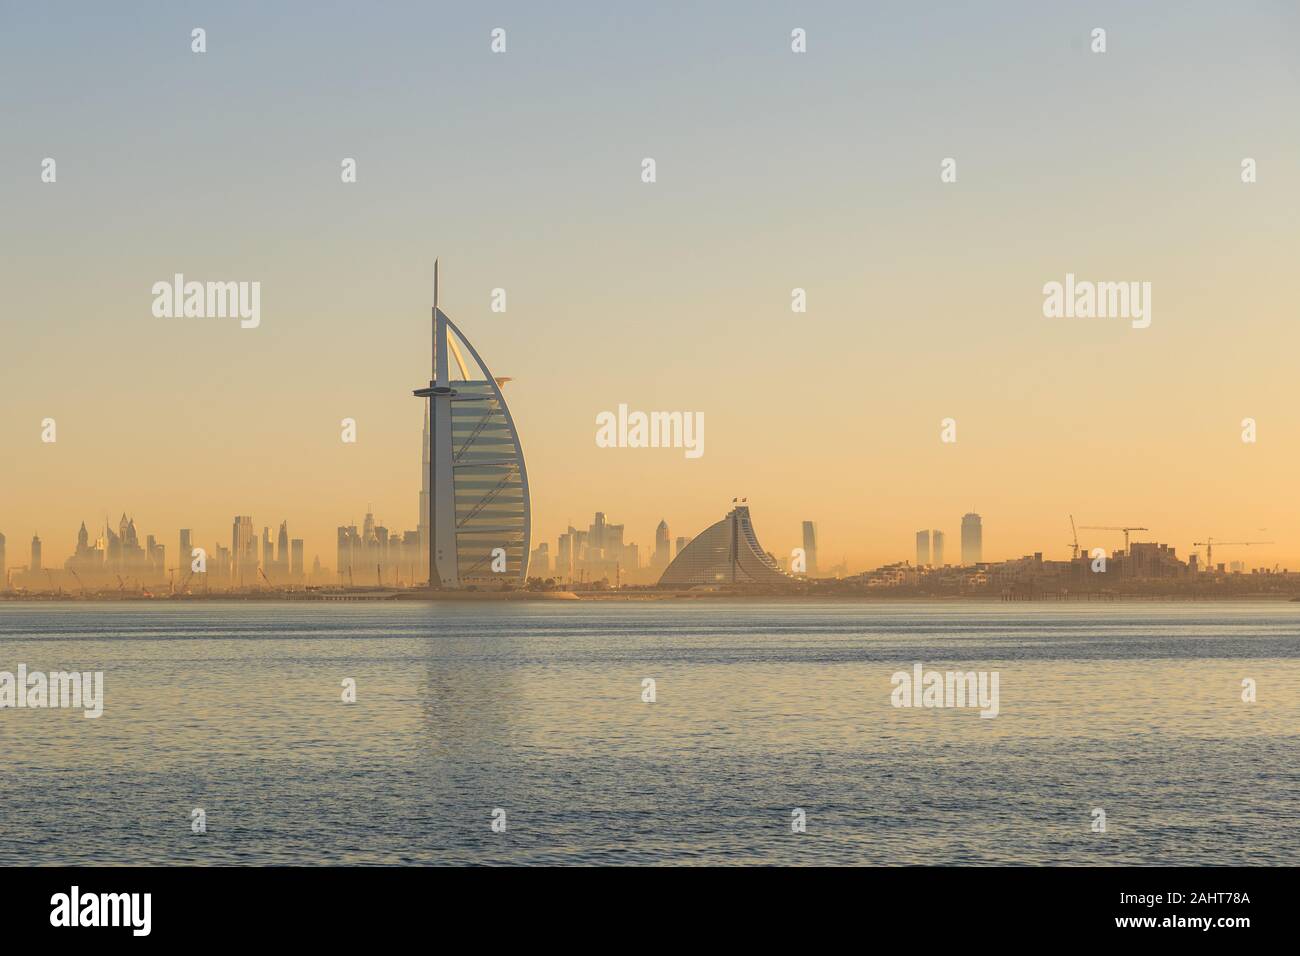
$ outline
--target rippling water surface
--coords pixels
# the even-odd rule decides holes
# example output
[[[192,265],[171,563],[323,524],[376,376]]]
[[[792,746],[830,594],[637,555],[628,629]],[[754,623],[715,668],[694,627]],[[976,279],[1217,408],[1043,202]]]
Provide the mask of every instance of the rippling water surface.
[[[1296,864],[1300,854],[1300,604],[817,604],[702,601],[649,603],[407,604],[0,604],[0,669],[104,671],[106,704],[99,720],[66,710],[0,710],[0,863],[423,864],[427,863],[1098,864]],[[928,668],[999,671],[1001,712],[892,708],[890,677],[920,661]],[[207,834],[191,833],[191,810],[206,810]],[[1257,681],[1258,702],[1241,701],[1243,677]],[[793,808],[807,812],[807,833],[791,833]],[[1093,807],[1106,810],[1106,833],[1091,832]],[[343,679],[356,680],[357,703],[341,702]],[[506,833],[491,830],[493,808],[506,809]],[[656,680],[657,702],[642,702],[643,678]]]

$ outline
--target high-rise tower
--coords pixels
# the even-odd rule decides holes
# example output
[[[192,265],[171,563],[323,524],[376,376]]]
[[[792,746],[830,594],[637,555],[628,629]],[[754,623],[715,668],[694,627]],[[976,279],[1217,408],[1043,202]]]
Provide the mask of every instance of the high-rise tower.
[[[818,573],[817,554],[816,527],[814,521],[802,521],[802,539],[805,556],[806,575],[810,577],[814,576]]]
[[[289,546],[289,537],[287,529],[287,521],[282,521],[279,527],[277,542],[276,565],[277,571],[282,574],[288,573],[290,567]]]
[[[500,388],[508,378],[494,378],[473,346],[438,305],[438,264],[435,260],[433,319],[433,377],[428,386],[412,393],[426,400],[429,427],[427,447],[429,583],[433,587],[455,589],[471,584],[526,580],[530,548],[530,499],[524,458],[518,434]]]
[[[672,558],[672,551],[670,531],[665,519],[661,520],[656,529],[653,561],[656,568],[666,568]]]
[[[962,517],[961,532],[961,545],[962,565],[967,566],[974,565],[982,562],[982,522],[980,516],[975,513],[968,513]]]
[[[233,523],[231,555],[232,559],[232,585],[242,586],[247,578],[249,584],[256,577],[257,561],[257,539],[251,516],[236,516]]]

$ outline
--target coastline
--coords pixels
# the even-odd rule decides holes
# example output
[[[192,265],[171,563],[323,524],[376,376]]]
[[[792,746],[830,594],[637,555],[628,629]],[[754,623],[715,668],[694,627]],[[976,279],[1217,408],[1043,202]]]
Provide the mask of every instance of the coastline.
[[[507,592],[467,591],[352,591],[326,592],[234,593],[223,592],[182,596],[154,595],[0,594],[0,605],[145,603],[172,606],[191,603],[273,603],[277,604],[419,602],[440,603],[547,602],[612,603],[705,602],[801,604],[1009,604],[1104,605],[1174,603],[1300,603],[1300,596],[1272,593],[1220,594],[1099,594],[1091,591],[1067,596],[1009,597],[998,594],[941,595],[913,594],[776,593],[711,591],[689,592],[663,591],[511,591]]]

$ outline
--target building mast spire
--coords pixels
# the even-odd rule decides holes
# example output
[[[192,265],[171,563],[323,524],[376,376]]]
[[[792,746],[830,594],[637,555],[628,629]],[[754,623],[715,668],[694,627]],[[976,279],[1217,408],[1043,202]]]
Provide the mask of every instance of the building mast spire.
[[[439,268],[438,259],[435,258],[433,282],[433,309],[432,313],[433,321],[432,329],[433,341],[433,377],[436,378],[437,358],[437,319],[439,292]]]
[[[454,494],[452,490],[453,473],[447,436],[451,434],[451,389],[448,382],[447,363],[447,322],[439,307],[439,263],[435,258],[432,317],[432,377],[427,388],[415,390],[414,394],[425,399],[428,418],[427,469],[428,492],[428,563],[430,587],[458,586],[455,569],[456,530],[454,524]],[[446,580],[439,568],[440,558],[451,567],[450,579]],[[453,516],[451,525],[445,520],[447,515]],[[438,514],[445,516],[440,524]]]

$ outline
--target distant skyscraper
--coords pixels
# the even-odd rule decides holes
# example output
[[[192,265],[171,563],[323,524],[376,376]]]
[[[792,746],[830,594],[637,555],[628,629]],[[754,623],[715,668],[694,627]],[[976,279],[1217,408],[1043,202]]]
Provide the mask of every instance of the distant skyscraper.
[[[105,523],[104,544],[105,559],[111,569],[119,568],[122,562],[121,537],[109,527],[106,519]]]
[[[400,543],[401,557],[401,566],[405,568],[404,576],[408,585],[414,586],[424,583],[423,573],[420,569],[420,559],[421,549],[419,531],[407,531],[402,534]],[[395,542],[398,536],[394,535]]]
[[[674,557],[682,552],[689,543],[688,537],[684,536],[678,536],[675,541]]]
[[[916,565],[919,567],[924,567],[931,564],[930,545],[930,534],[929,530],[922,530],[915,533],[916,555]]]
[[[5,545],[5,536],[0,532],[0,588],[7,588],[6,566]]]
[[[530,570],[538,577],[547,577],[550,573],[550,562],[549,547],[547,543],[543,542],[538,545],[538,547],[533,550],[530,561]]]
[[[608,561],[620,561],[623,555],[624,545],[623,537],[624,531],[624,525],[606,524],[604,534],[604,558]]]
[[[339,526],[337,530],[337,563],[336,572],[341,583],[351,583],[355,580],[352,575],[354,561],[360,559],[360,541],[357,527],[353,526]]]
[[[299,583],[302,581],[304,572],[304,544],[303,539],[292,539],[291,544],[291,559],[290,572],[292,580]]]
[[[560,535],[557,544],[557,551],[554,571],[556,576],[568,580],[572,574],[574,558],[573,551],[573,535],[571,531]]]
[[[961,546],[962,564],[966,566],[982,563],[982,524],[980,516],[975,513],[968,513],[962,517],[961,532]]]
[[[289,538],[287,530],[287,521],[282,521],[279,527],[277,545],[277,569],[281,572],[288,572],[290,569]]]
[[[140,545],[133,519],[129,519],[123,512],[120,522],[116,541],[110,533],[110,563],[115,573],[125,575],[138,575],[149,566],[145,549]]]
[[[817,547],[815,522],[805,520],[802,524],[802,531],[803,549],[805,553],[806,569],[806,574],[811,577],[817,573]]]
[[[31,552],[30,569],[33,573],[38,572],[42,569],[42,550],[41,541],[38,536],[34,535],[31,544]]]
[[[231,572],[233,585],[241,585],[247,577],[249,583],[256,577],[257,557],[257,539],[251,516],[237,516],[233,522],[231,554],[232,565]]]
[[[192,536],[191,529],[180,529],[179,536],[179,546],[176,558],[178,568],[186,574],[190,573],[188,569],[192,564],[193,557]]]
[[[665,568],[672,558],[670,532],[666,520],[661,520],[656,529],[655,535],[654,564],[655,568]]]
[[[932,560],[933,566],[940,568],[944,566],[944,533],[938,529],[931,532],[932,550]]]
[[[264,526],[262,537],[262,564],[263,574],[274,571],[274,556],[273,545],[271,540],[269,527]]]
[[[160,581],[166,573],[165,546],[158,544],[154,535],[147,535],[145,552],[149,569]]]

